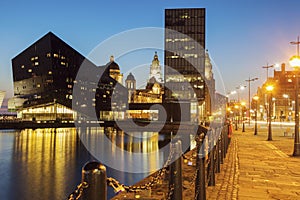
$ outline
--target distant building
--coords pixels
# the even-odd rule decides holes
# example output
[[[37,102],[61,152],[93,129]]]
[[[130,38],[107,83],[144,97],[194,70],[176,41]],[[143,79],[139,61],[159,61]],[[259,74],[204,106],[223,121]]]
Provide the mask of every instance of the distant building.
[[[0,91],[0,107],[1,109],[2,105],[6,92],[4,91]]]
[[[111,77],[116,80],[121,84],[123,84],[123,75],[124,74],[120,73],[120,69],[119,65],[115,62],[114,57],[115,56],[111,56],[110,58],[109,69],[109,73],[110,77]]]
[[[99,105],[106,105],[106,110],[110,109],[111,101],[109,101],[117,82],[111,77],[109,73],[103,73],[108,67],[98,67],[87,59],[66,43],[51,32],[50,32],[12,59],[14,87],[14,96],[19,117],[25,120],[35,120],[39,121],[54,120],[74,120],[80,115],[90,114],[85,112],[88,105],[98,109],[89,109],[97,113],[98,118],[100,115],[100,110],[103,106]],[[81,75],[77,81],[76,77],[79,69],[83,63],[90,70]],[[76,93],[75,102],[76,111],[72,109],[73,91],[74,85],[79,86],[79,93]],[[89,96],[93,96],[93,98],[88,99]],[[101,72],[104,76],[100,76]]]
[[[164,90],[163,83],[156,80],[157,77],[162,82],[161,76],[161,69],[156,51],[154,57],[154,58],[150,67],[150,72],[149,77],[152,77],[148,81],[145,88],[137,89],[136,86],[136,80],[132,73],[128,75],[125,81],[125,85],[128,90],[128,101],[131,105],[135,104],[136,110],[129,110],[128,112],[129,118],[138,118],[149,119],[153,120],[154,119],[158,120],[158,110],[148,110],[146,104],[150,105],[155,104],[162,104],[162,97]]]
[[[157,52],[155,52],[154,59],[153,57],[152,63],[150,67],[150,71],[149,80],[154,77],[158,83],[162,83],[163,82],[162,78],[162,74],[161,69],[160,62],[158,58]]]
[[[165,58],[164,60],[165,68],[164,72],[165,76],[165,85],[164,104],[166,105],[168,115],[167,120],[182,121],[196,121],[201,120],[207,116],[205,105],[206,88],[205,87],[205,16],[205,8],[189,8],[185,9],[165,9],[165,16]],[[174,73],[175,69],[178,73]],[[185,112],[177,112],[181,110]]]
[[[272,105],[272,111],[271,115],[277,120],[290,120],[294,117],[295,107],[295,78],[295,71],[287,71],[284,62],[281,66],[281,70],[274,70],[274,76],[269,78],[262,86],[258,88],[257,93],[259,97],[258,102],[257,100],[258,106],[258,115],[259,119],[265,119],[268,115],[268,107],[270,101]],[[271,93],[266,90],[266,85],[273,85],[274,89]],[[253,111],[256,107],[256,101],[252,100],[251,106],[252,106]],[[272,94],[272,100],[269,99]]]

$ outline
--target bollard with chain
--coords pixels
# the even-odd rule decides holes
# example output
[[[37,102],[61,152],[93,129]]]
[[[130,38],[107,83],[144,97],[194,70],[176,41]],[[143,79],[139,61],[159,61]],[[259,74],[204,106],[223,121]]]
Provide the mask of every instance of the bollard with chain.
[[[205,133],[201,133],[199,139],[195,142],[197,142],[197,153],[198,153],[196,161],[196,166],[197,174],[195,186],[195,199],[198,200],[202,200],[206,199],[205,177],[205,151],[203,143],[205,135],[203,134]]]
[[[174,143],[171,144],[171,152],[173,152],[173,155],[176,160],[170,165],[170,173],[169,190],[173,190],[170,196],[170,199],[173,200],[181,200],[182,198],[182,155],[181,157],[182,153],[181,141],[179,140]]]
[[[96,161],[92,161],[94,162],[89,162],[83,167],[82,172],[82,182],[86,182],[87,183],[89,187],[86,188],[83,192],[82,196],[82,200],[97,200],[101,199],[102,200],[106,200],[107,198],[107,184],[106,167],[100,163]]]

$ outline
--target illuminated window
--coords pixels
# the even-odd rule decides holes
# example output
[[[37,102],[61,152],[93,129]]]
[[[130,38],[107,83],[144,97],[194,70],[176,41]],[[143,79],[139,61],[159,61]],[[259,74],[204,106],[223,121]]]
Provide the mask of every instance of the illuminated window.
[[[69,87],[71,90],[72,86],[73,85],[68,85],[68,89]]]
[[[66,65],[66,63],[65,62],[61,62],[61,65]]]
[[[39,65],[39,62],[35,62],[34,65],[37,66]]]
[[[62,57],[60,58],[64,60],[66,58],[64,56],[60,56]]]
[[[54,56],[56,58],[60,57],[57,55],[59,54],[54,53],[53,57]]]
[[[20,67],[23,69],[26,67],[23,65]]]
[[[106,95],[104,93],[103,97],[106,98]]]
[[[48,74],[51,75],[52,73],[52,71],[48,71]]]
[[[51,53],[47,53],[46,56],[46,57],[50,58],[51,57]]]
[[[28,69],[28,72],[31,73],[32,71],[32,69]]]
[[[40,88],[42,86],[39,84],[37,84],[37,87]]]

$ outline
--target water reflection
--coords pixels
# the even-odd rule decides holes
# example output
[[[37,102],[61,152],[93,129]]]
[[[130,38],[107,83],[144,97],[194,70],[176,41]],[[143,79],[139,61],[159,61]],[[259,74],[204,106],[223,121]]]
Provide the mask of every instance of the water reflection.
[[[99,160],[107,166],[115,169],[120,171],[124,171],[134,173],[152,172],[162,167],[163,162],[163,153],[159,151],[159,134],[152,132],[136,132],[127,134],[122,131],[118,131],[114,129],[105,129],[98,127],[92,128],[81,128],[79,134],[81,139],[85,145],[88,150]]]
[[[28,129],[20,131],[4,131],[0,130],[0,199],[25,199],[23,200],[65,199],[75,188],[81,179],[81,168],[87,161],[94,160],[93,156],[88,152],[78,136],[76,128],[65,128],[63,129],[38,129],[34,130]],[[160,154],[158,150],[165,143],[165,139],[157,133],[134,133],[129,135],[121,131],[116,131],[115,129],[93,128],[84,130],[85,136],[89,144],[94,144],[96,151],[104,153],[110,157],[112,161],[119,158],[124,164],[121,168],[129,167],[133,170],[136,167],[143,168],[147,171],[155,170],[163,162],[164,156]],[[127,173],[113,169],[108,166],[107,169],[108,177],[113,177],[117,179],[122,183],[132,185],[150,173]],[[104,138],[109,139],[113,144],[110,149],[106,149],[104,144]],[[137,159],[133,156],[138,153],[150,153],[148,154],[141,154],[142,156]],[[111,189],[108,192],[110,198],[114,195]],[[83,130],[78,130],[79,134],[83,134]],[[124,156],[128,154],[132,156]]]

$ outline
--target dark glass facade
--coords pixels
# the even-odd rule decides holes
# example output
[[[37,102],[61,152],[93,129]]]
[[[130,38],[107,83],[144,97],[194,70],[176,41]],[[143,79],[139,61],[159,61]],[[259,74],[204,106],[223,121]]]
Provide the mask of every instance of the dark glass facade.
[[[164,60],[165,68],[165,89],[164,102],[169,104],[168,109],[172,114],[172,110],[178,110],[178,106],[175,102],[181,101],[181,107],[185,107],[186,114],[180,113],[181,117],[183,116],[189,121],[189,112],[193,112],[191,102],[203,102],[205,98],[205,83],[204,79],[205,69],[205,8],[195,8],[191,9],[165,9],[165,56]],[[180,120],[176,116],[178,112],[175,112],[173,118]],[[183,106],[183,101],[185,101],[185,105]]]
[[[92,112],[96,112],[98,118],[101,110],[106,110],[119,109],[118,106],[125,107],[127,102],[117,103],[111,101],[112,96],[121,94],[127,101],[127,89],[121,85],[115,80],[109,76],[108,65],[100,67],[98,67],[87,59],[66,43],[51,32],[50,32],[12,59],[14,87],[14,96],[25,100],[22,108],[34,107],[53,102],[72,108],[72,100],[73,102],[73,108],[80,113],[88,115]],[[76,76],[82,66],[85,70],[81,72],[81,76]],[[76,92],[72,91],[76,85]],[[114,91],[117,86],[118,91]]]
[[[84,61],[85,57],[80,54],[66,43],[52,33],[50,32],[36,42],[12,59],[13,76],[14,84],[14,93],[16,97],[27,99],[24,103],[24,107],[27,107],[38,104],[56,101],[65,106],[71,107],[73,83],[76,77],[77,72],[82,62]]]
[[[166,27],[165,36],[165,66],[169,66],[165,70],[165,80],[170,89],[166,93],[166,100],[172,100],[177,97],[183,99],[189,99],[194,98],[193,92],[198,96],[195,97],[199,100],[204,100],[204,79],[203,79],[205,67],[205,15],[205,11],[204,7],[199,9],[167,9],[165,12],[165,29]],[[182,82],[189,82],[192,88],[182,88]],[[173,69],[177,72],[175,74],[173,70],[168,69]],[[193,88],[193,91],[189,90]]]

